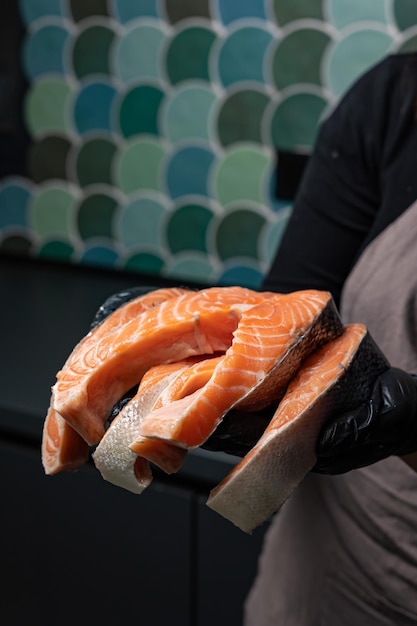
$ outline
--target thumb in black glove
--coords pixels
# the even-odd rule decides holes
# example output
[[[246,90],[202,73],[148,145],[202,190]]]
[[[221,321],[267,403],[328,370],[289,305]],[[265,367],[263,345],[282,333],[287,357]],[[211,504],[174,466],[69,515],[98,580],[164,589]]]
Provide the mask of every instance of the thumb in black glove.
[[[374,463],[392,455],[402,456],[417,451],[417,378],[397,368],[389,368],[376,379],[370,399],[354,410],[341,415],[325,424],[321,432],[317,446],[317,462],[312,472],[325,474],[339,474]]]
[[[271,419],[274,409],[266,409],[255,414],[234,410],[229,411],[213,433],[201,447],[211,451],[218,451],[240,457],[244,457],[255,445],[263,433]]]

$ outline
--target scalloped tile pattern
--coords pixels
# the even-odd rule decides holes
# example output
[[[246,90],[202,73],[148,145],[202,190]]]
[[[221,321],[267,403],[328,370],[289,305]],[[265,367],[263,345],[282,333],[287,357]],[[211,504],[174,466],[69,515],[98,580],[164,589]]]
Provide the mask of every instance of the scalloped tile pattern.
[[[0,182],[0,248],[17,253],[154,274],[204,283],[235,284],[258,287],[270,263],[291,211],[291,203],[273,197],[275,173],[275,150],[310,151],[321,119],[361,73],[391,51],[417,50],[417,17],[413,1],[407,0],[231,0],[90,0],[20,0],[20,11],[27,30],[20,60],[29,85],[24,105],[24,119],[32,140],[28,156],[30,178],[7,177]]]

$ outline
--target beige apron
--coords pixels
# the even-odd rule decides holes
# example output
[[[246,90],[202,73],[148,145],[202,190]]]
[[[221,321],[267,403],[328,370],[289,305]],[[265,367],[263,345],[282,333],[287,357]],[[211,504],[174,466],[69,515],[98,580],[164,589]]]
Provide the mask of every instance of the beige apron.
[[[417,474],[398,458],[392,457],[372,466],[337,476],[309,475],[275,517],[267,533],[259,563],[259,571],[246,603],[245,626],[417,626]],[[346,282],[341,307],[344,322],[365,322],[376,341],[390,360],[391,364],[417,374],[417,202],[385,230],[364,252]]]

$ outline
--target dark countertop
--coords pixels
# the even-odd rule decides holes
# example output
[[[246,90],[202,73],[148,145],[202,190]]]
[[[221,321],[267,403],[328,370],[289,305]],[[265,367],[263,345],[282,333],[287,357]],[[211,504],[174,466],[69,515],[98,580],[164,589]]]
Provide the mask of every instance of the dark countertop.
[[[87,332],[91,320],[102,302],[113,293],[131,286],[142,284],[161,286],[178,283],[171,281],[108,270],[81,267],[51,262],[0,256],[0,289],[1,297],[0,318],[2,333],[0,391],[0,430],[2,435],[25,439],[36,445],[40,443],[43,423],[49,403],[51,386],[55,383],[55,375],[67,358],[74,346]],[[216,484],[223,478],[237,459],[228,455],[198,449],[189,453],[183,467],[174,480],[191,481],[204,487]]]

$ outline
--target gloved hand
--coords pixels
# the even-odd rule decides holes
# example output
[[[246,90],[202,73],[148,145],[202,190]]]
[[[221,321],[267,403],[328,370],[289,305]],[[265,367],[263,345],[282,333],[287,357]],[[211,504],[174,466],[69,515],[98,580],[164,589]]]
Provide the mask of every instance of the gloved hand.
[[[312,471],[324,474],[339,474],[374,463],[392,455],[402,456],[417,451],[417,377],[396,368],[390,368],[377,378],[370,399],[356,409],[336,417],[325,425],[321,432],[317,445],[317,462]]]
[[[211,451],[218,451],[237,456],[244,457],[256,443],[263,433],[269,422],[274,411],[266,409],[265,411],[258,413],[247,413],[231,410],[225,417],[213,433],[201,447]]]
[[[417,377],[396,368],[390,368],[377,378],[370,399],[354,410],[338,416],[331,420],[323,427],[317,445],[317,462],[312,472],[325,474],[340,474],[362,466],[369,465],[392,455],[402,456],[417,451]],[[212,450],[222,451],[239,456],[244,456],[258,440],[268,423],[271,413],[267,411],[261,416],[247,415],[236,412],[229,413],[219,427],[202,447]]]

